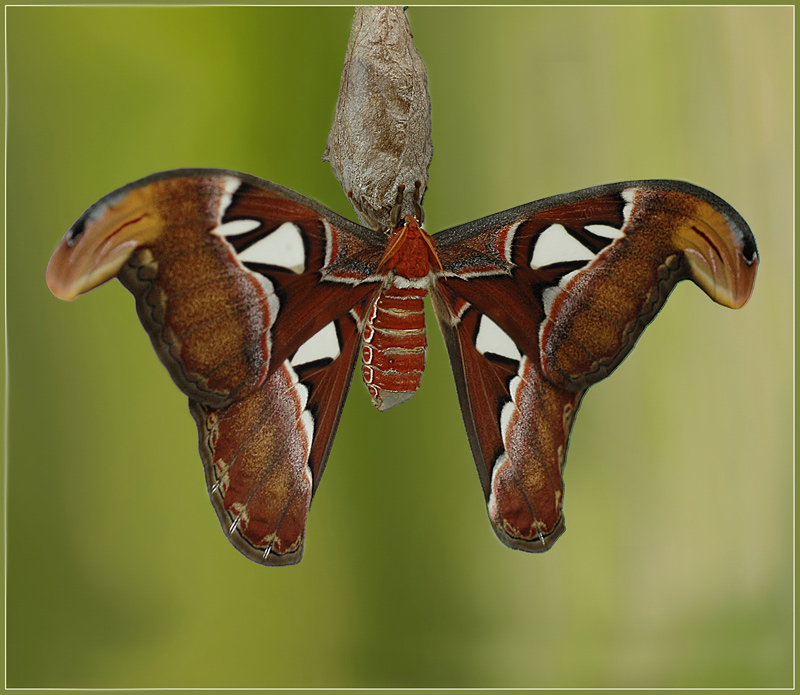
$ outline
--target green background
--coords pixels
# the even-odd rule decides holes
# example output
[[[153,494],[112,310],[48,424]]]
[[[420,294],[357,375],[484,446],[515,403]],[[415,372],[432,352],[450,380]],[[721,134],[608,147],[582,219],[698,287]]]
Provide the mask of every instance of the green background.
[[[566,535],[542,557],[507,550],[492,533],[466,440],[443,344],[431,319],[428,367],[421,390],[410,403],[387,414],[373,411],[363,385],[355,382],[309,522],[305,555],[297,567],[273,569],[250,563],[229,545],[208,502],[192,419],[138,324],[131,297],[116,282],[69,305],[51,297],[43,279],[47,260],[63,234],[89,204],[121,184],[158,170],[194,166],[235,168],[281,183],[352,217],[346,198],[322,158],[352,18],[348,8],[78,8],[14,7],[7,9],[7,320],[9,381],[7,505],[7,682],[10,687],[353,686],[789,686],[792,678],[793,547],[792,406],[792,8],[412,8],[407,13],[429,74],[435,151],[425,209],[431,232],[539,198],[614,180],[678,177],[705,186],[732,203],[749,222],[758,241],[761,265],[753,299],[741,312],[720,308],[688,282],[681,285],[615,376],[591,390],[576,421],[566,473]]]

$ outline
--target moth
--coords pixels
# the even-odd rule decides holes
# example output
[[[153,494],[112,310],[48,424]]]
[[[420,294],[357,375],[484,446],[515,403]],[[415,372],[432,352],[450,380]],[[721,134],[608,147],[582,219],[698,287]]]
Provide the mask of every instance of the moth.
[[[409,399],[418,388],[425,362],[424,296],[430,294],[450,358],[466,431],[495,533],[507,547],[534,552],[547,551],[564,531],[562,474],[573,419],[586,389],[613,372],[665,301],[676,282],[690,278],[718,303],[738,309],[751,295],[758,261],[755,239],[742,217],[715,194],[687,183],[662,180],[619,182],[544,199],[429,236],[411,214],[386,233],[357,225],[290,189],[243,173],[209,168],[161,172],[122,187],[91,206],[68,231],[49,262],[46,281],[55,296],[70,300],[116,276],[135,297],[137,311],[157,354],[188,401],[196,423],[209,494],[227,537],[246,557],[265,565],[289,565],[301,560],[309,505],[319,485],[359,355],[362,375],[375,407],[384,411]]]

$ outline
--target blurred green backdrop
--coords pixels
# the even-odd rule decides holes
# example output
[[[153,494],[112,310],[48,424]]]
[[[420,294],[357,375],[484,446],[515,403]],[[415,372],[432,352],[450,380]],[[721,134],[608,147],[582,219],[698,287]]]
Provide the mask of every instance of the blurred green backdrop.
[[[544,196],[606,182],[638,178],[681,178],[705,186],[732,203],[750,223],[758,241],[762,264],[753,299],[741,312],[723,310],[690,285],[680,286],[626,363],[586,398],[575,427],[566,474],[568,532],[549,554],[534,556],[505,549],[491,531],[465,436],[444,348],[432,320],[428,371],[414,401],[386,415],[375,412],[359,382],[351,393],[322,486],[310,513],[305,556],[299,567],[267,570],[246,560],[227,543],[207,498],[192,419],[137,322],[132,299],[116,282],[69,305],[52,298],[43,279],[48,257],[67,228],[98,197],[131,180],[162,169],[197,166],[239,169],[282,183],[352,217],[346,198],[321,156],[333,113],[352,12],[347,8],[175,8],[11,7],[7,9],[8,133],[7,160],[7,314],[10,401],[7,524],[7,684],[12,687],[348,686],[789,686],[792,672],[792,88],[792,8],[412,8],[407,12],[430,78],[435,152],[426,204],[427,228],[435,231]]]

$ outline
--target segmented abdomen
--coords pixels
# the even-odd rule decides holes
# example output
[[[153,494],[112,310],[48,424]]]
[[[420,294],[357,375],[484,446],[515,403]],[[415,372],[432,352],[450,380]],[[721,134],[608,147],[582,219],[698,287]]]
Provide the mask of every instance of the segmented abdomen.
[[[363,331],[362,362],[362,374],[375,406],[383,412],[410,399],[419,386],[425,363],[426,338],[424,316],[424,298],[427,293],[425,288],[401,288],[391,287],[382,292],[372,309]]]

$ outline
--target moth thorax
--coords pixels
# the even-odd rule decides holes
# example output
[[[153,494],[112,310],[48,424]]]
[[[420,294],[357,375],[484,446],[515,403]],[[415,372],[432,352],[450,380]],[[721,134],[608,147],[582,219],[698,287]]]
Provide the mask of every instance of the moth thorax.
[[[376,409],[385,411],[410,399],[419,387],[425,363],[426,338],[424,316],[424,298],[428,290],[423,287],[400,288],[392,286],[383,291],[373,306],[363,330],[362,361],[362,375]]]

